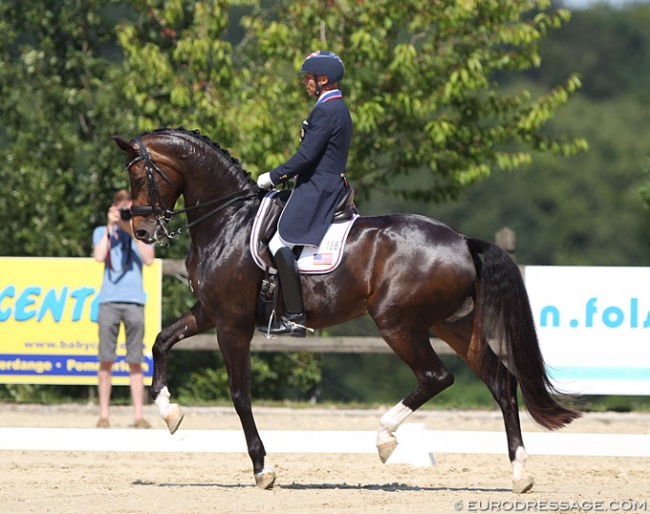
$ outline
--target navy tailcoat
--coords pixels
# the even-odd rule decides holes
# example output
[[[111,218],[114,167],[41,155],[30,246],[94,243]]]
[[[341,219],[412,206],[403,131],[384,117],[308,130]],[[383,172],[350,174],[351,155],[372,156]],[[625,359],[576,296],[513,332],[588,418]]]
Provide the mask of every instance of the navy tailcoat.
[[[295,177],[295,186],[278,223],[279,236],[288,244],[319,246],[332,220],[336,203],[340,196],[347,186],[344,176],[352,135],[352,121],[349,111],[338,90],[323,94],[303,124],[303,135],[299,149],[287,162],[272,170],[270,176],[274,186]]]

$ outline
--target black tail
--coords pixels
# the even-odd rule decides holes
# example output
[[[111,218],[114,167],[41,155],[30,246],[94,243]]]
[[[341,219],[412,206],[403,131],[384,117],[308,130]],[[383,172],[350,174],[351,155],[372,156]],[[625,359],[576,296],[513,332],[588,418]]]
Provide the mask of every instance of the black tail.
[[[533,419],[539,424],[549,429],[559,429],[581,415],[579,412],[560,404],[554,397],[558,392],[551,383],[545,369],[545,364],[540,350],[528,295],[519,268],[510,256],[498,246],[489,242],[475,239],[468,239],[468,244],[476,262],[479,275],[478,297],[476,301],[475,334],[480,334],[481,344],[487,344],[487,336],[500,340],[505,346],[508,357],[508,366],[518,380],[525,404]],[[479,259],[478,254],[482,254],[483,258]]]

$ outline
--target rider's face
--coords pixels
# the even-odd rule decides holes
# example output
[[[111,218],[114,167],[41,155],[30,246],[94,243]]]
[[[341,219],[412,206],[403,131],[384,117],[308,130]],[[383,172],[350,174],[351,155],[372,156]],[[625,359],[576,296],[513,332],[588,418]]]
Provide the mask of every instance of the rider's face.
[[[302,81],[306,91],[310,97],[316,97],[316,83],[315,76],[310,73],[306,73]]]

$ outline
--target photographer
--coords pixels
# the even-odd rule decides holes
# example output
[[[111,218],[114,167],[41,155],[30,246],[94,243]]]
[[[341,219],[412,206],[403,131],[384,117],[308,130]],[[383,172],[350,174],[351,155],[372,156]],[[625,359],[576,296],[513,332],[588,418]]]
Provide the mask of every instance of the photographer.
[[[142,365],[144,342],[144,306],[147,298],[143,288],[142,272],[143,264],[148,266],[153,263],[155,256],[154,247],[146,244],[134,238],[131,220],[131,194],[126,190],[119,190],[114,194],[113,202],[108,211],[106,226],[96,227],[93,234],[93,257],[99,262],[104,262],[104,272],[101,290],[98,320],[99,328],[99,361],[98,386],[100,406],[100,418],[97,424],[97,428],[109,428],[109,411],[112,383],[112,368],[116,358],[117,338],[120,325],[124,322],[127,350],[126,361],[129,367],[131,397],[134,410],[134,428],[151,428],[142,413],[144,391]]]

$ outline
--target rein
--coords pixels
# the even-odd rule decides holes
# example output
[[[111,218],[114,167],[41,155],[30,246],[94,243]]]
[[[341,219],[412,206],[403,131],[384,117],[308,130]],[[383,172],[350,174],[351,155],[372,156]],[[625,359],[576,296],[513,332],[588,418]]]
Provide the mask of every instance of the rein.
[[[159,191],[154,175],[154,171],[160,175],[177,193],[181,192],[175,184],[167,176],[159,166],[155,164],[140,137],[133,139],[137,143],[141,154],[126,164],[126,170],[129,171],[134,164],[144,160],[148,186],[149,198],[151,202],[151,206],[131,206],[131,216],[145,216],[153,213],[157,223],[163,232],[166,239],[172,239],[193,226],[203,221],[219,211],[239,201],[257,198],[258,194],[246,190],[238,191],[210,201],[181,209],[173,210],[166,208]],[[212,210],[190,223],[173,231],[168,231],[167,224],[176,215],[204,208],[210,206],[215,206]]]

